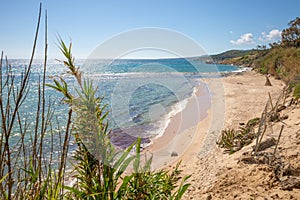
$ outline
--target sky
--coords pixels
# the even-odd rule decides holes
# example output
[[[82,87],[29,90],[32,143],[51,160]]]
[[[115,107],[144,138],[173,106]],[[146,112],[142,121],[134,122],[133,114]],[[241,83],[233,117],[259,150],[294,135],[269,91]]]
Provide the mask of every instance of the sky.
[[[36,57],[41,59],[43,55],[45,9],[48,14],[48,58],[61,58],[57,43],[57,37],[61,36],[66,42],[72,41],[75,58],[87,58],[100,45],[116,37],[134,30],[146,28],[156,28],[183,35],[198,44],[203,50],[199,54],[205,53],[210,54],[220,53],[232,49],[249,49],[254,48],[258,45],[278,41],[282,30],[287,27],[288,22],[300,16],[300,0],[281,1],[275,0],[188,0],[184,1],[170,0],[114,0],[110,1],[94,0],[78,1],[47,0],[41,1],[43,14]],[[0,17],[1,21],[0,38],[0,49],[10,58],[29,58],[30,56],[37,22],[39,5],[40,1],[32,0],[21,1],[11,0],[0,0]],[[143,53],[132,53],[131,56],[139,58],[148,57],[163,57],[168,55],[163,52],[144,51]],[[158,37],[171,43],[176,41],[169,40],[168,33],[165,38]],[[108,49],[108,54],[118,46]],[[136,37],[142,37],[138,33]],[[150,38],[143,38],[144,41]]]

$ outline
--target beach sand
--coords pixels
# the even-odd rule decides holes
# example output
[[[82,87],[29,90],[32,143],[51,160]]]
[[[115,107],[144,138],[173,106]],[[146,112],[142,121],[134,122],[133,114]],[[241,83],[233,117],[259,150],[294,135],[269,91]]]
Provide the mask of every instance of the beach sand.
[[[154,168],[167,167],[174,167],[175,163],[182,159],[181,169],[184,175],[192,174],[190,180],[191,186],[184,197],[186,199],[268,199],[300,198],[300,191],[296,189],[292,191],[285,191],[281,190],[279,185],[273,184],[271,188],[269,184],[269,180],[272,173],[267,171],[267,167],[263,165],[244,165],[238,162],[243,153],[250,151],[251,147],[254,143],[245,147],[240,151],[232,155],[224,154],[223,150],[217,147],[216,142],[219,137],[221,130],[227,128],[238,128],[240,123],[245,123],[249,120],[256,117],[260,117],[268,98],[268,92],[274,100],[280,95],[285,85],[282,81],[270,78],[272,86],[265,86],[265,76],[251,71],[241,73],[218,79],[211,78],[202,80],[208,85],[209,90],[211,105],[210,109],[204,109],[201,117],[196,119],[200,122],[196,125],[191,124],[177,133],[175,138],[171,133],[177,130],[181,125],[180,119],[189,118],[188,121],[194,121],[193,105],[195,109],[195,104],[190,103],[183,112],[191,113],[191,115],[184,114],[184,116],[174,116],[171,121],[165,135],[154,141],[154,143],[147,151],[153,154],[153,160]],[[300,136],[300,108],[288,108],[289,118],[285,121],[286,127],[279,144],[280,148],[279,153],[291,158],[291,162],[300,163],[298,151],[300,152],[299,144]],[[277,139],[281,124],[275,124],[273,128],[273,134]],[[198,98],[204,94],[199,94],[194,98]]]

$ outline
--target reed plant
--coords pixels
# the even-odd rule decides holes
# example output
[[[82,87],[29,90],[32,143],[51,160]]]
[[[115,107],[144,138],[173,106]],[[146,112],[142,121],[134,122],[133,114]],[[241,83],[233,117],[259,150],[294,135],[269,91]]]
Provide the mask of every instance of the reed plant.
[[[102,105],[102,101],[103,97],[97,97],[97,89],[90,80],[82,78],[82,73],[79,68],[75,65],[71,50],[73,44],[67,46],[60,37],[59,42],[60,49],[67,60],[62,61],[66,68],[66,72],[73,76],[78,86],[75,90],[75,94],[71,94],[67,83],[62,77],[58,80],[54,80],[54,85],[48,85],[65,96],[65,102],[69,104],[70,110],[75,113],[72,120],[73,126],[72,130],[76,140],[78,148],[74,157],[74,171],[76,183],[71,186],[64,186],[68,190],[67,196],[72,199],[180,199],[190,185],[185,181],[191,176],[180,177],[179,163],[173,171],[165,170],[155,171],[151,171],[151,166],[152,158],[141,160],[140,149],[141,139],[139,138],[124,151],[117,150],[110,141],[107,117],[108,112],[105,112],[106,105]],[[133,173],[124,173],[129,166],[133,166]],[[131,153],[135,146],[135,154]]]
[[[41,24],[42,12],[42,5],[40,4],[38,19],[31,57],[27,66],[23,68],[21,75],[16,74],[14,68],[2,51],[0,62],[0,113],[1,117],[0,150],[0,199],[180,199],[190,185],[186,181],[191,176],[181,177],[181,171],[178,164],[174,170],[167,170],[151,171],[152,158],[142,161],[140,149],[140,137],[124,151],[117,150],[111,142],[109,136],[110,132],[107,119],[106,105],[102,105],[103,97],[97,97],[97,89],[89,79],[83,79],[80,69],[75,65],[75,61],[71,51],[72,45],[66,45],[60,37],[59,42],[59,47],[65,58],[63,62],[67,73],[74,78],[77,86],[73,91],[64,78],[54,79],[52,85],[46,84],[47,80],[47,10],[45,14],[44,59],[42,73],[38,76],[37,87],[33,86],[32,68]],[[54,89],[63,96],[63,103],[67,105],[65,124],[62,126],[54,111],[54,103],[46,93],[47,86]],[[71,140],[75,140],[77,147],[75,154],[72,158],[72,166],[66,167],[71,158],[69,148]],[[35,114],[29,118],[26,111],[28,102]],[[67,168],[73,169],[72,176],[68,173]],[[73,185],[66,181],[73,177]],[[134,172],[125,171],[132,166]],[[35,95],[35,98],[27,99],[31,95]]]
[[[24,66],[21,74],[16,74],[13,66],[11,66],[7,57],[4,57],[4,53],[1,54],[0,67],[0,113],[1,117],[0,152],[0,199],[59,199],[63,193],[64,180],[63,175],[65,170],[66,156],[64,156],[68,145],[70,122],[67,126],[67,130],[63,130],[61,127],[56,125],[54,115],[53,102],[45,95],[47,62],[47,10],[45,13],[45,41],[43,69],[38,79],[36,88],[31,84],[33,80],[31,77],[33,64],[42,16],[42,7],[40,3],[38,19],[31,57],[29,61],[28,66]],[[28,118],[28,113],[25,112],[27,105],[28,103],[34,112],[33,116]],[[58,140],[63,141],[63,145],[54,150],[55,138],[59,138]],[[35,96],[34,100],[28,100],[28,96],[34,94]],[[50,145],[45,146],[49,140]],[[60,159],[60,163],[54,163]],[[47,148],[47,153],[44,152],[45,148]],[[32,90],[37,89],[37,92]]]

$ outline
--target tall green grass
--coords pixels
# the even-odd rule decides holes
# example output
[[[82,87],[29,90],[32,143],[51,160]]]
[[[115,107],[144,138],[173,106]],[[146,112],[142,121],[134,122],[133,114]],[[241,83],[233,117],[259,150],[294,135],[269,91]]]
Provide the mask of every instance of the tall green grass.
[[[155,171],[151,171],[151,166],[152,158],[147,159],[142,162],[140,155],[140,138],[124,151],[119,151],[115,149],[109,138],[108,122],[106,120],[107,112],[104,112],[106,105],[102,105],[102,97],[96,97],[97,91],[94,87],[92,82],[87,79],[83,79],[79,67],[76,67],[71,51],[72,44],[67,46],[62,39],[59,39],[59,46],[66,60],[62,61],[66,67],[66,71],[72,75],[77,82],[76,94],[71,94],[68,86],[64,79],[54,80],[54,85],[48,85],[64,95],[66,104],[68,103],[71,111],[75,113],[72,120],[73,126],[73,133],[78,144],[78,148],[74,157],[75,161],[74,170],[76,180],[76,184],[70,187],[66,187],[69,198],[73,199],[180,199],[190,185],[184,182],[191,176],[187,176],[181,179],[179,165],[172,171],[165,170]],[[132,173],[125,172],[129,166],[134,168]],[[134,146],[136,150],[134,155],[130,154]]]
[[[152,158],[141,160],[140,141],[139,137],[130,147],[120,153],[110,142],[107,115],[104,111],[106,105],[102,105],[102,97],[96,96],[97,90],[91,81],[82,77],[80,69],[75,65],[71,50],[72,45],[67,45],[59,38],[59,48],[65,58],[64,63],[66,72],[75,78],[78,86],[72,94],[68,84],[63,78],[55,79],[52,85],[47,85],[64,96],[64,103],[68,105],[66,125],[63,127],[56,125],[54,111],[52,107],[53,102],[49,100],[45,93],[46,88],[47,54],[47,11],[45,15],[45,40],[43,72],[40,77],[38,84],[38,92],[34,93],[37,98],[29,103],[36,106],[34,120],[30,122],[23,110],[28,94],[32,91],[30,78],[42,16],[42,6],[40,5],[39,15],[32,53],[28,66],[23,69],[21,77],[17,79],[8,60],[2,51],[0,63],[0,112],[1,118],[0,151],[0,199],[180,199],[190,185],[186,181],[191,176],[181,177],[181,171],[178,164],[174,170],[167,170],[151,171]],[[73,137],[78,146],[75,154],[71,159],[68,147]],[[67,173],[66,166],[69,160],[73,161],[73,173]],[[59,138],[60,144],[59,149],[54,149],[55,138]],[[67,178],[76,181],[72,186],[66,182]],[[44,146],[48,140],[51,145]],[[30,129],[30,124],[34,124],[34,128]],[[137,152],[132,154],[134,146]],[[46,156],[45,148],[50,156]],[[132,168],[132,172],[127,171]],[[55,133],[54,129],[59,131]]]
[[[61,130],[61,127],[54,127],[54,111],[51,103],[45,95],[45,87],[47,59],[47,12],[45,15],[45,53],[43,71],[39,79],[35,101],[30,102],[32,108],[36,108],[33,120],[28,120],[27,113],[23,113],[28,95],[31,91],[31,73],[41,21],[42,13],[42,7],[40,6],[37,25],[31,57],[27,67],[24,67],[21,77],[14,74],[12,67],[2,51],[0,65],[0,87],[1,91],[0,100],[1,129],[0,140],[0,175],[1,179],[0,186],[0,199],[58,199],[63,193],[64,180],[63,176],[65,169],[66,156],[62,156],[68,144],[68,138],[64,137],[62,132],[55,133],[52,129]],[[57,154],[54,153],[54,134],[56,138],[60,138],[64,145],[56,150]],[[46,139],[51,141],[47,154],[51,154],[50,159],[45,155],[44,151]],[[61,159],[61,162],[53,168],[54,161]],[[60,174],[56,173],[60,170]]]

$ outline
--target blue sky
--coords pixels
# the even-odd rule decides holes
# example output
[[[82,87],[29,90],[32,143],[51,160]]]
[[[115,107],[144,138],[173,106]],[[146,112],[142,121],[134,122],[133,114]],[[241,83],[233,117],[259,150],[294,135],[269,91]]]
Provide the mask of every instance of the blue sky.
[[[65,40],[72,39],[74,55],[78,58],[86,58],[99,44],[120,33],[139,28],[148,27],[166,28],[184,34],[194,40],[204,48],[205,52],[212,54],[232,49],[249,49],[255,47],[259,44],[266,44],[278,40],[282,29],[286,28],[289,21],[300,15],[300,0],[281,1],[255,0],[248,1],[228,0],[185,1],[157,0],[148,1],[144,0],[94,1],[89,0],[85,1],[67,1],[49,0],[43,2],[43,12],[46,8],[48,12],[48,30],[49,58],[55,58],[60,57],[56,43],[56,38],[59,33]],[[1,1],[0,10],[1,27],[0,32],[0,50],[4,50],[10,58],[29,58],[37,20],[39,1],[32,0],[22,1]],[[40,36],[37,57],[42,57],[43,35]]]

